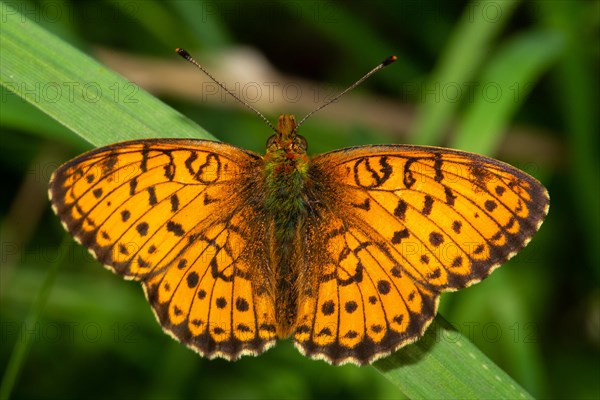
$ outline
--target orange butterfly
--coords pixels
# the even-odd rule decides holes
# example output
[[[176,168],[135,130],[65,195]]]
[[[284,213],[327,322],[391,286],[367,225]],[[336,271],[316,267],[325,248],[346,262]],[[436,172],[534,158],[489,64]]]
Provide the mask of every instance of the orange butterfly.
[[[277,339],[292,336],[296,347],[305,355],[335,364],[367,364],[419,339],[436,314],[439,295],[477,283],[523,248],[540,226],[549,209],[548,192],[538,181],[516,168],[493,159],[460,151],[433,147],[400,145],[363,146],[343,149],[308,158],[306,140],[298,134],[294,116],[282,114],[264,156],[227,144],[204,140],[153,139],[124,142],[93,150],[61,166],[51,178],[49,193],[53,208],[67,230],[105,266],[126,278],[140,281],[158,320],[167,333],[207,358],[222,357],[232,361],[246,354],[258,355],[274,345]],[[390,58],[357,82],[394,60]],[[177,49],[183,57],[192,59],[185,51]]]

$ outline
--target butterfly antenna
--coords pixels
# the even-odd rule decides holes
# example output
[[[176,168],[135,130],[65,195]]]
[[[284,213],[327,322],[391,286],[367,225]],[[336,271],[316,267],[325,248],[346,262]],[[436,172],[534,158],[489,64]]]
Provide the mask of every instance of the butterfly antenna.
[[[249,104],[240,98],[234,93],[231,91],[222,83],[215,78],[185,50],[181,48],[177,48],[176,52],[183,58],[194,65],[210,78],[214,82],[225,91],[235,99],[242,104],[251,110],[261,118],[271,129],[277,133],[277,130],[272,124],[264,115]]]
[[[372,75],[381,69],[389,65],[397,60],[396,56],[392,55],[387,58],[357,81],[349,87],[343,91],[333,98],[323,104],[309,113],[303,118],[300,121],[296,126],[296,130],[312,115],[317,112],[324,108],[330,104],[336,101],[344,95],[359,85],[367,79]]]

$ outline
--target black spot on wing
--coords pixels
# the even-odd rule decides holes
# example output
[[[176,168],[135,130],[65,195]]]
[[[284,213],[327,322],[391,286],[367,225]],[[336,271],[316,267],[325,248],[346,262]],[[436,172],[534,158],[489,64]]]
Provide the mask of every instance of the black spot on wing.
[[[129,183],[130,188],[129,192],[130,196],[132,196],[136,193],[137,183],[137,177],[134,177]]]
[[[171,212],[176,212],[179,208],[179,200],[177,194],[173,194],[170,198],[171,208]]]
[[[403,182],[406,188],[410,189],[416,182],[416,180],[413,175],[413,173],[411,169],[412,164],[417,160],[413,158],[409,158],[404,165]]]
[[[394,232],[394,234],[391,241],[392,241],[393,244],[399,244],[402,240],[403,239],[407,238],[410,236],[409,232],[407,228],[403,229],[404,230]]]
[[[362,209],[368,211],[370,210],[370,199],[368,198],[366,198],[363,203],[351,203],[352,206],[356,208]]]
[[[220,309],[224,309],[227,305],[227,300],[223,297],[218,297],[215,302],[216,306]]]
[[[181,224],[176,223],[172,221],[168,221],[167,224],[167,230],[175,235],[179,237],[183,236],[186,233],[183,229]]]
[[[404,220],[406,215],[407,205],[407,204],[404,200],[400,199],[394,211],[394,215],[400,219],[400,220]]]
[[[491,212],[497,208],[497,204],[495,201],[491,200],[486,200],[488,201],[485,201],[484,205],[487,211]]]
[[[444,190],[446,198],[446,204],[450,206],[454,206],[457,195],[454,194],[448,186],[444,186]]]
[[[140,168],[142,172],[143,173],[147,172],[147,166],[149,155],[149,146],[146,144],[143,145],[142,154],[142,160],[140,166]]]
[[[352,313],[357,310],[358,306],[356,302],[354,301],[349,301],[345,303],[345,307],[346,312],[351,313]]]
[[[249,304],[247,300],[241,297],[238,297],[236,300],[236,309],[241,312],[245,312],[249,310]]]
[[[148,187],[147,190],[149,197],[149,205],[152,206],[156,204],[157,204],[157,199],[155,189],[152,185],[151,187]]]
[[[331,300],[327,300],[329,301],[324,302],[321,307],[321,310],[324,315],[332,315],[335,311],[335,303]]]
[[[385,295],[389,293],[391,289],[391,285],[389,281],[385,280],[379,280],[377,283],[377,289],[380,294]]]
[[[122,212],[121,210],[121,218],[123,222],[126,222],[131,217],[131,213],[127,210],[123,210]]]
[[[429,236],[429,240],[432,245],[437,247],[443,243],[444,239],[442,235],[438,232],[431,232]]]
[[[146,236],[148,233],[149,226],[148,223],[144,222],[140,222],[136,227],[137,232],[142,236]]]
[[[436,153],[434,157],[434,166],[435,176],[434,181],[440,183],[443,179],[442,166],[443,162],[441,156],[441,154],[437,153]]]
[[[197,273],[193,271],[187,275],[186,281],[187,279],[187,284],[189,288],[195,288],[197,285],[199,281],[199,277]]]
[[[422,214],[426,216],[430,215],[432,210],[432,205],[433,207],[434,202],[433,198],[429,195],[426,195],[424,201],[423,209],[422,210]]]

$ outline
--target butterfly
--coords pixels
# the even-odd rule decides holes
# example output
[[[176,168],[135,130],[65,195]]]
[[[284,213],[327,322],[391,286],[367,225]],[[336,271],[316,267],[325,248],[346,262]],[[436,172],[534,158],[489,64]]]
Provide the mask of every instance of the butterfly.
[[[224,143],[206,140],[150,139],[118,143],[90,151],[60,166],[51,177],[49,192],[52,206],[68,232],[107,268],[127,279],[139,281],[160,325],[170,335],[207,358],[235,360],[244,355],[257,355],[272,347],[278,339],[291,337],[302,354],[334,364],[369,364],[420,338],[435,316],[441,292],[458,290],[480,281],[524,247],[539,228],[550,207],[548,192],[536,179],[507,164],[475,154],[445,148],[405,145],[375,145],[346,148],[309,158],[306,140],[297,133],[298,125],[293,115],[280,115],[274,135],[268,139],[265,156]]]

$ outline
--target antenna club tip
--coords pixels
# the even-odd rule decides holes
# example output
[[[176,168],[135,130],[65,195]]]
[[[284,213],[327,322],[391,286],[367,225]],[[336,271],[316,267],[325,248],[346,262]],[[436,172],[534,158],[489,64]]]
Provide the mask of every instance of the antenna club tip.
[[[394,55],[387,57],[382,63],[382,64],[384,67],[389,65],[394,62],[398,59],[398,57]]]
[[[185,50],[181,48],[176,48],[176,50],[175,51],[182,57],[187,59],[191,57],[189,53]]]

